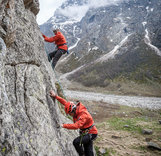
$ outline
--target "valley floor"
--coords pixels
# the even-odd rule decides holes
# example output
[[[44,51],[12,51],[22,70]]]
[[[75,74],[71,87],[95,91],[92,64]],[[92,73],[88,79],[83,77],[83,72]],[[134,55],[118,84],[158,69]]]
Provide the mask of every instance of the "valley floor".
[[[91,92],[73,91],[69,90],[65,90],[64,93],[67,97],[72,98],[78,99],[79,100],[96,101],[101,101],[102,103],[115,104],[124,105],[128,106],[144,108],[152,109],[161,109],[161,98],[155,97],[149,97],[135,96],[131,96],[113,95],[106,94]]]
[[[100,101],[104,103],[112,104],[116,104],[128,106],[144,108],[152,109],[161,109],[161,98],[155,97],[149,97],[135,96],[131,96],[113,95],[104,94],[100,93],[88,92],[77,91],[65,90],[64,92],[66,96],[71,98],[75,98],[79,100],[96,101]]]

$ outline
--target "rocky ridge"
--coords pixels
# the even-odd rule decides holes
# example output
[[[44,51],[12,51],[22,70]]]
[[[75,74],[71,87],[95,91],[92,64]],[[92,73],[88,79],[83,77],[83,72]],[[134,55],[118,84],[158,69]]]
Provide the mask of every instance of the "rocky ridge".
[[[36,22],[36,17],[35,17],[39,10],[39,2],[36,0],[0,0],[0,13],[1,11],[0,20],[0,152],[0,156],[18,156],[22,155],[43,156],[51,156],[55,155],[60,156],[64,155],[68,156],[73,155],[77,155],[72,145],[72,140],[76,133],[76,132],[67,131],[59,127],[61,123],[69,121],[61,114],[57,103],[50,98],[49,93],[50,89],[55,89],[55,78],[50,65],[47,60],[44,48],[44,45],[40,30]]]

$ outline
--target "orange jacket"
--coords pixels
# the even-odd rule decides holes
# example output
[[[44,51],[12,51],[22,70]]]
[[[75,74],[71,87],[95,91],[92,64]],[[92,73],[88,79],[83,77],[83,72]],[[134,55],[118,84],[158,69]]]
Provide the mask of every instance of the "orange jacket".
[[[45,41],[49,42],[53,42],[57,45],[58,49],[63,49],[67,51],[68,48],[67,45],[62,45],[66,43],[66,39],[65,38],[61,32],[57,32],[55,36],[49,38],[44,35],[41,36],[43,36]]]
[[[76,112],[73,118],[73,122],[75,123],[71,124],[63,124],[63,128],[72,129],[84,129],[89,127],[93,125],[94,123],[93,119],[89,112],[88,112],[86,108],[82,103],[78,103],[76,107]],[[58,96],[54,97],[61,103],[65,106],[67,102],[66,100]],[[89,133],[93,134],[97,134],[98,132],[96,127],[94,125],[89,131]]]

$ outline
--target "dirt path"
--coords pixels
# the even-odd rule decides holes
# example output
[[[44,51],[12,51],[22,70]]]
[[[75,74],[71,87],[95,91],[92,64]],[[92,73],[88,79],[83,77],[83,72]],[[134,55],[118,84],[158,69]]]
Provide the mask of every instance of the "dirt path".
[[[116,104],[129,106],[134,107],[146,108],[154,110],[157,109],[161,109],[161,98],[153,97],[148,97],[130,96],[112,95],[103,94],[101,93],[85,92],[77,91],[65,90],[64,92],[67,97],[76,99],[80,100],[95,101],[99,101],[111,104]]]

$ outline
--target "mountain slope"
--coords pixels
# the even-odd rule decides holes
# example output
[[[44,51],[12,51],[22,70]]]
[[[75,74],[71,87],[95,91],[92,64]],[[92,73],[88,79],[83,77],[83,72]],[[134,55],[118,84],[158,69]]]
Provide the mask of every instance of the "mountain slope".
[[[116,81],[121,83],[122,79],[126,83],[132,81],[138,84],[147,84],[152,86],[155,84],[159,86],[161,79],[160,63],[161,61],[161,40],[160,36],[161,14],[161,2],[158,0],[145,0],[141,1],[137,0],[131,0],[127,1],[119,1],[121,2],[94,8],[94,7],[89,8],[84,17],[80,21],[62,25],[59,23],[52,23],[58,25],[69,38],[70,55],[60,61],[57,70],[63,73],[71,72],[73,74],[69,74],[68,79],[82,84],[88,87],[105,87],[108,89],[109,84]],[[155,91],[161,93],[160,88]]]

